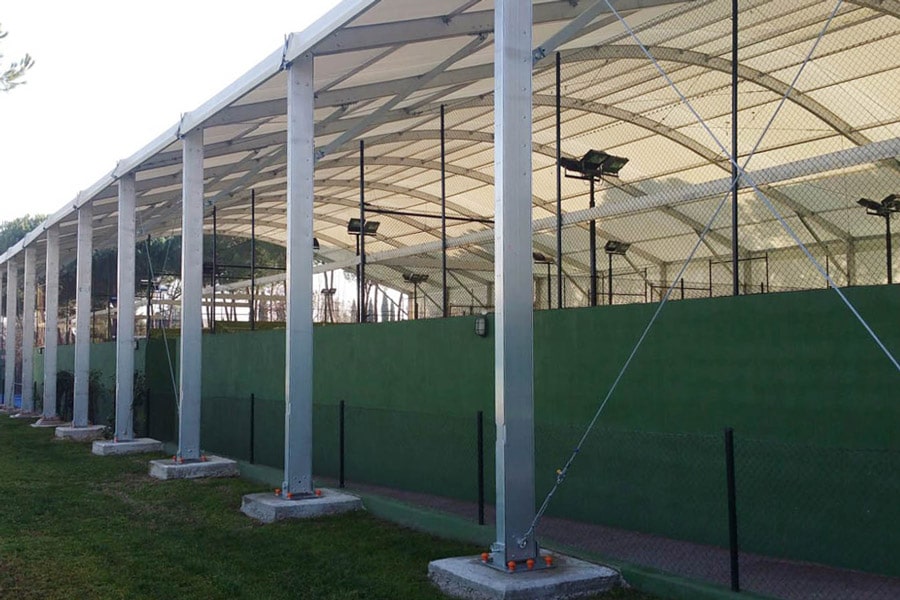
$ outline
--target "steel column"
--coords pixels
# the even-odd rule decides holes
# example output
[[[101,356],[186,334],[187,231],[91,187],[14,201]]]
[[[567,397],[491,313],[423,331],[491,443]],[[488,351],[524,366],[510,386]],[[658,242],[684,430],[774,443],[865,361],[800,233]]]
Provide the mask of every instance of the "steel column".
[[[6,302],[6,343],[5,366],[5,383],[4,398],[7,407],[12,408],[14,404],[15,378],[15,367],[17,343],[16,329],[17,311],[18,266],[14,257],[8,260],[7,267]]]
[[[287,144],[287,281],[285,395],[286,399],[284,481],[282,485],[282,494],[312,494],[313,336],[312,305],[313,263],[314,153],[314,88],[313,84],[314,58],[309,52],[295,60],[289,68],[287,98],[288,137]]]
[[[182,460],[200,459],[201,366],[202,328],[202,292],[203,278],[202,267],[203,231],[204,167],[203,129],[196,129],[185,134],[182,140],[183,146],[182,242],[182,261],[181,336],[180,340],[179,435],[178,458]]]
[[[442,103],[440,107],[440,131],[441,175],[441,236],[442,258],[442,316],[445,318],[449,317],[447,275],[447,226],[446,203],[446,152],[445,119],[445,107]]]
[[[738,0],[732,0],[732,67],[731,80],[732,112],[731,116],[732,150],[732,243],[732,272],[733,296],[739,295],[739,249],[738,198],[740,179],[739,171],[736,165],[738,158],[738,72],[739,68],[738,57]]]
[[[87,427],[88,421],[91,327],[92,271],[93,233],[92,224],[92,204],[88,201],[78,209],[77,236],[76,306],[76,329],[74,366],[75,366],[73,420],[73,427]]]
[[[148,278],[146,302],[146,339],[149,340],[152,327],[152,306],[154,282],[153,281],[154,275],[152,262],[151,243],[151,236],[148,234],[146,239],[145,246],[147,254],[148,270]]]
[[[135,198],[135,177],[132,172],[120,178],[118,182],[117,295],[116,362],[116,392],[115,437],[117,441],[129,441],[134,438],[133,423],[134,350],[135,262]]]
[[[218,260],[217,251],[218,242],[217,235],[217,215],[215,204],[212,208],[212,271],[210,284],[212,292],[211,297],[211,308],[210,329],[212,333],[216,333],[216,296]]]
[[[4,277],[0,273],[0,298],[5,298],[4,294],[8,293],[8,288],[4,287],[5,282]],[[8,337],[5,329],[6,325],[4,323],[4,333],[2,342],[3,344],[2,348],[5,356],[6,349],[8,346]],[[5,387],[6,377],[4,372],[4,381],[3,398],[0,404],[5,407],[7,404],[7,397]],[[8,263],[4,263],[6,264],[8,269]],[[8,360],[4,362],[8,364]]]
[[[561,140],[561,54],[557,51],[555,71],[556,111],[556,214],[556,259],[557,281],[557,308],[563,308],[562,235],[562,189]],[[548,295],[548,309],[552,308],[551,299]]]
[[[589,234],[590,238],[589,243],[590,282],[589,289],[590,299],[589,306],[597,306],[597,268],[596,219],[591,219],[589,223]],[[595,180],[591,177],[590,185],[589,208],[595,208]]]
[[[889,212],[885,215],[886,231],[885,235],[886,249],[886,266],[887,280],[888,284],[893,284],[892,252],[891,212]]]
[[[359,314],[358,323],[366,322],[367,316],[365,286],[365,172],[365,145],[364,140],[360,140],[359,145],[359,161],[360,195],[359,199],[360,219],[360,230],[358,236],[358,251],[359,256],[358,281],[358,302]]]
[[[250,324],[251,330],[255,330],[256,326],[256,215],[256,208],[255,189],[251,189],[251,238],[250,243],[251,261],[250,259],[251,273],[250,302]]]
[[[59,292],[59,226],[55,225],[47,229],[46,236],[45,304],[44,378],[43,395],[43,406],[42,417],[49,420],[57,417],[57,367]]]
[[[33,358],[35,335],[35,296],[36,292],[35,267],[36,251],[34,247],[25,247],[24,254],[23,297],[22,340],[22,413],[34,413],[34,381]]]
[[[535,513],[533,403],[532,217],[532,177],[532,3],[513,0],[497,0],[495,7],[495,199],[496,226],[495,231],[496,329],[495,350],[496,488],[496,541],[492,547],[495,559],[501,559],[504,565],[509,561],[523,561],[537,556],[537,545],[533,535],[528,535]]]
[[[613,305],[613,275],[612,254],[608,254],[608,305]]]

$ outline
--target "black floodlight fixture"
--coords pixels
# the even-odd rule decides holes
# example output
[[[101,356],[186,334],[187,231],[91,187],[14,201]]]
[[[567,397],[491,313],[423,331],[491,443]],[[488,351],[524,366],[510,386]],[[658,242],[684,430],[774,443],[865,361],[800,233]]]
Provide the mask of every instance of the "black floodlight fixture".
[[[407,272],[402,275],[403,279],[408,282],[413,284],[414,288],[413,293],[413,318],[417,320],[418,318],[418,288],[421,283],[423,283],[429,279],[429,275],[424,273],[415,273]]]
[[[886,217],[895,212],[900,212],[900,197],[896,194],[891,194],[884,198],[880,203],[866,198],[860,198],[857,203],[867,209],[867,214],[875,216]]]
[[[313,237],[313,250],[315,251],[319,251],[320,249],[320,244],[317,238]]]
[[[609,255],[620,255],[624,256],[630,247],[631,243],[614,240],[610,240],[605,244],[604,251]]]
[[[551,265],[555,262],[552,257],[539,252],[534,252],[533,250],[532,256],[535,264],[542,264],[546,265],[547,273],[546,275],[547,279],[547,287],[548,309],[552,308],[550,301],[552,292],[551,281]]]
[[[878,202],[865,198],[861,198],[856,202],[866,209],[866,214],[884,218],[885,224],[886,271],[888,284],[893,284],[892,247],[891,220],[892,213],[900,212],[900,195],[896,194],[890,194]]]
[[[612,155],[603,151],[591,149],[580,159],[560,157],[560,163],[567,172],[568,177],[590,180],[599,180],[606,176],[618,177],[620,170],[629,162],[628,158]]]
[[[331,288],[323,288],[321,291],[322,294],[326,296],[334,296],[336,293],[337,289],[333,287]]]
[[[347,229],[348,234],[359,236],[361,228],[361,219],[357,218],[350,218],[348,222]],[[365,223],[365,227],[364,236],[375,236],[380,225],[380,221],[366,220]]]

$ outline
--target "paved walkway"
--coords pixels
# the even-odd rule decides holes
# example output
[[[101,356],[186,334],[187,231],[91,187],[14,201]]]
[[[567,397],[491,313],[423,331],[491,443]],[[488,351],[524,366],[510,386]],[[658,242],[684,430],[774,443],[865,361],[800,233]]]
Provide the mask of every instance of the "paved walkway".
[[[551,548],[554,543],[581,549],[616,560],[726,587],[730,586],[729,553],[727,549],[603,526],[545,516],[539,529],[539,536]],[[742,553],[740,558],[742,590],[785,600],[900,600],[900,579],[878,576],[856,571],[837,569],[815,564],[789,561]],[[348,482],[348,489],[391,498],[407,503],[477,521],[477,507],[475,503],[372,485]],[[486,507],[486,523],[492,523],[494,519],[493,507]]]

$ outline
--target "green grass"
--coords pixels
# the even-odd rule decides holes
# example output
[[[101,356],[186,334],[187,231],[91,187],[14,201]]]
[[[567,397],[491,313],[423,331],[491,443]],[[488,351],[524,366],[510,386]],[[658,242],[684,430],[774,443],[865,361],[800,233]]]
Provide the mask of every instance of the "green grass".
[[[88,446],[52,440],[52,430],[36,430],[0,415],[0,598],[32,599],[148,598],[211,599],[223,598],[419,599],[443,597],[426,580],[426,563],[435,558],[479,553],[482,549],[406,529],[364,513],[261,526],[238,512],[242,494],[259,490],[259,486],[240,479],[159,482],[146,476],[148,456],[94,458]],[[652,600],[651,596],[619,589],[602,599]]]

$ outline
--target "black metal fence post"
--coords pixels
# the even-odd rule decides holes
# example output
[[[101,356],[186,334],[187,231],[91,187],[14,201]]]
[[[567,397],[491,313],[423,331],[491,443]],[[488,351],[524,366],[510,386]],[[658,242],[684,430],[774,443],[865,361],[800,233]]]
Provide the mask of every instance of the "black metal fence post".
[[[339,488],[345,488],[345,401],[341,399],[339,407]]]
[[[725,428],[726,469],[728,502],[728,520],[730,555],[731,589],[736,592],[740,592],[739,555],[736,498],[735,464],[734,451],[734,432],[732,428]]]
[[[255,394],[251,392],[250,399],[250,425],[249,448],[249,461],[252,465],[255,461]]]
[[[485,525],[484,479],[484,443],[483,420],[483,411],[477,411],[477,488],[478,510],[478,525]]]

